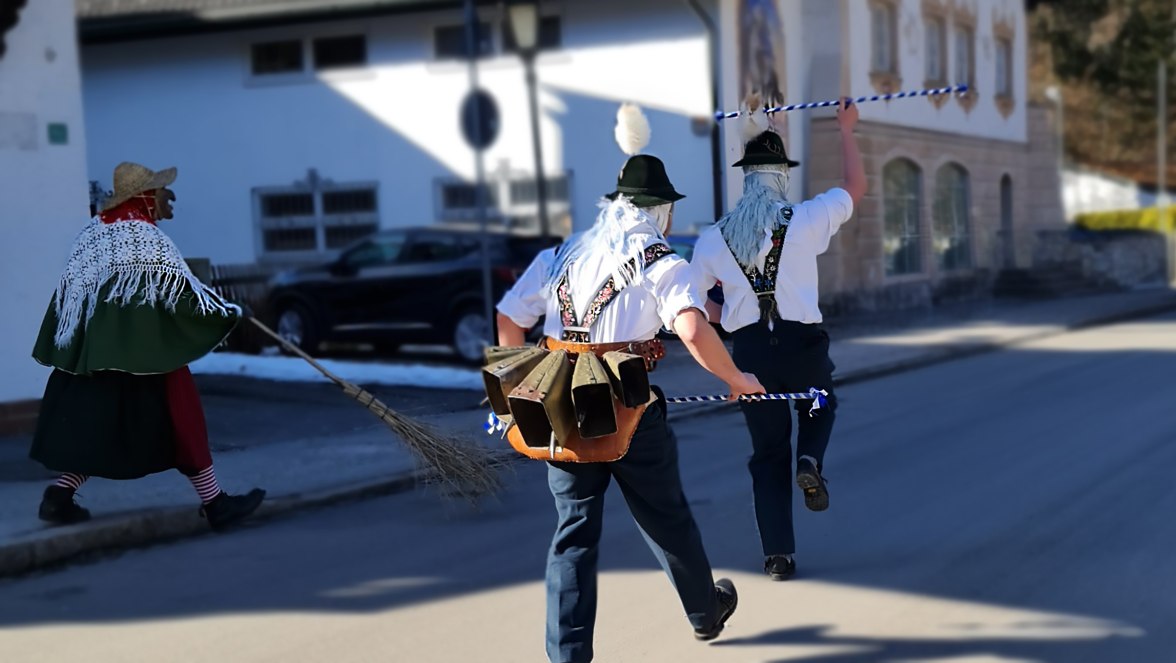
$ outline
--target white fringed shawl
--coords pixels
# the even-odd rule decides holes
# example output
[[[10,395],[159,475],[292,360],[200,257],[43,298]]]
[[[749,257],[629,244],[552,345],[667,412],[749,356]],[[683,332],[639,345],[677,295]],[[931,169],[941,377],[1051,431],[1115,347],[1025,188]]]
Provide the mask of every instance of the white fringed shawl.
[[[206,286],[192,273],[172,240],[153,224],[142,221],[123,221],[107,224],[95,217],[80,233],[75,241],[54,296],[57,324],[55,343],[59,348],[67,346],[80,324],[85,328],[99,304],[99,292],[108,282],[111,286],[105,300],[122,306],[163,304],[173,311],[186,286],[191,288],[200,312],[232,315],[233,305],[225,302],[210,288]]]

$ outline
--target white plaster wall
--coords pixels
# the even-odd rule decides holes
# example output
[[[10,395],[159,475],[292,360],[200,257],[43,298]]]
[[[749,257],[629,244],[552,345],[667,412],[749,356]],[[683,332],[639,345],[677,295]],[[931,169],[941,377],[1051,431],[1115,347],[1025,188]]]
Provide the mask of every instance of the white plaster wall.
[[[979,101],[970,112],[966,112],[958,101],[954,100],[937,109],[926,99],[909,99],[863,104],[860,108],[862,120],[883,122],[909,127],[942,131],[970,136],[1027,142],[1027,30],[1025,12],[1021,0],[950,0],[949,5],[965,5],[976,17],[975,74]],[[901,9],[898,19],[898,59],[903,91],[924,88],[925,43],[922,0],[900,0]],[[848,12],[850,37],[846,49],[850,59],[851,95],[862,96],[875,94],[870,78],[871,52],[871,27],[869,6],[866,0],[851,0],[842,4]],[[1015,110],[1007,119],[1001,115],[994,101],[996,82],[996,58],[993,32],[994,16],[1016,19],[1013,61]],[[950,83],[954,67],[955,45],[951,35],[952,26],[950,20],[947,59]]]
[[[89,162],[91,176],[109,186],[111,171],[120,160],[136,160],[154,168],[178,166],[176,221],[165,227],[186,254],[225,263],[251,262],[257,256],[251,191],[253,187],[286,185],[305,177],[309,168],[334,181],[378,181],[382,226],[428,224],[436,218],[433,189],[437,177],[474,175],[474,154],[461,137],[457,108],[469,88],[466,63],[433,61],[433,27],[461,23],[460,11],[171,39],[85,47],[83,54],[84,88],[91,135]],[[617,0],[591,3],[569,2],[558,5],[563,24],[563,49],[541,55],[538,65],[545,168],[551,173],[573,170],[572,213],[578,228],[592,222],[598,197],[612,189],[624,157],[612,138],[616,109],[623,100],[641,103],[651,118],[653,138],[648,151],[664,159],[673,182],[688,197],[677,205],[676,218],[685,224],[712,217],[709,135],[692,133],[690,119],[710,114],[704,27],[684,3],[666,0],[642,3],[639,10]],[[356,33],[368,35],[369,66],[357,72],[341,72],[292,83],[264,84],[249,77],[249,44],[280,38]],[[488,172],[506,161],[513,170],[533,171],[530,121],[522,65],[514,55],[480,61],[480,85],[496,97],[502,117],[500,136],[485,155]]]
[[[1096,172],[1066,168],[1062,175],[1062,194],[1066,218],[1072,220],[1076,215],[1084,213],[1136,209],[1154,205],[1154,195],[1148,196],[1142,193],[1136,183],[1128,179],[1115,177]]]
[[[33,0],[20,12],[18,24],[6,35],[7,52],[0,60],[0,202],[0,226],[7,237],[0,245],[0,393],[0,402],[40,398],[48,370],[36,364],[30,356],[34,341],[72,239],[88,219],[88,199],[85,166],[85,140],[75,33],[73,0]],[[48,123],[66,123],[68,130],[68,145],[48,145]]]

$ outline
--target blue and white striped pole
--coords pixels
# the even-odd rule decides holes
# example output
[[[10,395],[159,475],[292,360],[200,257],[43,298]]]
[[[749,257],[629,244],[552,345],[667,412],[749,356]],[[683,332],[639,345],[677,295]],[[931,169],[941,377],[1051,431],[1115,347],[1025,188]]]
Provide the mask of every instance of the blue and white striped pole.
[[[963,84],[946,87],[906,91],[887,94],[863,96],[850,100],[856,104],[906,98],[934,96],[955,93],[963,94],[969,90],[968,86]],[[841,105],[841,99],[797,104],[744,111],[727,112],[719,111],[715,113],[716,120],[733,119],[745,115],[762,111],[769,114],[818,108],[835,107]]]
[[[809,412],[810,416],[815,416],[816,412],[827,405],[828,391],[812,388],[808,392],[792,393],[778,393],[743,395],[736,400],[749,402],[781,400],[812,400],[813,402]],[[730,400],[728,395],[708,395],[667,397],[666,402],[670,404],[676,404],[702,402],[724,402]]]
[[[810,407],[809,416],[816,416],[817,411],[827,406],[828,391],[811,387],[808,392],[741,395],[739,401],[755,402],[760,401],[793,400],[812,400],[814,404]],[[728,395],[699,395],[672,397],[666,397],[667,404],[677,404],[707,402],[726,402],[730,399]],[[487,434],[505,434],[510,425],[492,412],[488,416],[484,428]]]

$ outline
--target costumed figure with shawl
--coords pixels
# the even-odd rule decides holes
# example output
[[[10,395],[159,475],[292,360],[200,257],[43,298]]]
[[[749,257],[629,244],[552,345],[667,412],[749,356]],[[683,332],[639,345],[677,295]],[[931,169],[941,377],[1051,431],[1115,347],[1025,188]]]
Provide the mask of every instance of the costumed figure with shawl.
[[[716,638],[737,605],[735,588],[728,579],[715,580],[680,481],[675,437],[667,422],[664,394],[649,382],[649,374],[665,351],[656,335],[662,327],[673,329],[702,366],[725,381],[734,397],[764,391],[755,378],[738,370],[705,316],[705,300],[694,286],[689,264],[666,245],[675,202],[684,197],[674,189],[660,158],[639,152],[649,141],[649,124],[639,108],[627,104],[619,110],[616,137],[629,158],[618,175],[616,190],[605,197],[593,227],[540,254],[497,306],[500,347],[488,349],[487,392],[495,414],[501,417],[512,446],[526,456],[548,461],[548,481],[559,518],[547,564],[547,654],[553,663],[581,663],[592,660],[597,594],[597,563],[606,488],[615,480],[656,557],[670,577],[697,639]],[[544,315],[544,339],[538,348],[523,348],[525,333]]]
[[[45,491],[38,515],[54,525],[86,521],[91,513],[76,502],[76,490],[91,476],[118,480],[133,479],[175,468],[189,478],[202,504],[200,511],[214,530],[221,530],[254,512],[266,494],[258,488],[244,495],[229,495],[220,488],[213,467],[205,420],[197,388],[187,365],[210,352],[224,341],[241,317],[241,308],[222,299],[192,273],[173,241],[156,226],[158,220],[172,218],[174,168],[156,172],[138,164],[122,163],[115,169],[113,194],[78,235],[42,325],[32,356],[52,370],[45,388],[30,457],[63,475]]]
[[[822,470],[836,412],[828,335],[820,323],[817,256],[827,251],[832,237],[849,218],[866,189],[864,169],[853,132],[858,108],[843,98],[838,114],[843,150],[844,186],[830,189],[812,199],[795,204],[788,199],[789,171],[800,163],[789,158],[782,139],[754,96],[747,105],[743,158],[732,165],[744,169],[744,194],[733,209],[699,237],[691,261],[704,291],[721,282],[723,294],[722,306],[710,301],[711,313],[732,336],[735,364],[757,376],[769,392],[805,392],[816,388],[824,394],[828,406],[813,410],[797,401],[798,423],[795,478],[811,511],[828,509],[829,496]],[[792,505],[793,460],[791,443],[792,421],[788,401],[741,402],[754,449],[749,464],[766,574],[779,581],[795,575]]]

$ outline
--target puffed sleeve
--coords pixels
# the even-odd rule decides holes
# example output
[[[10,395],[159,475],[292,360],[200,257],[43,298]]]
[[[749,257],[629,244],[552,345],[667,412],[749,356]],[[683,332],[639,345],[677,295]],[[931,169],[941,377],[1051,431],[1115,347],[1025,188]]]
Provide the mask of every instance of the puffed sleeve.
[[[824,253],[828,248],[831,238],[852,215],[854,207],[853,200],[847,191],[841,188],[834,188],[798,205],[794,210],[794,221],[789,230],[789,240],[795,236],[817,254]]]
[[[497,305],[498,312],[504,315],[523,328],[529,328],[535,325],[546,312],[547,299],[543,286],[546,276],[554,260],[555,247],[540,252],[525,271]]]
[[[673,322],[682,311],[695,307],[706,317],[705,297],[701,296],[696,281],[695,270],[681,257],[674,255],[660,259],[646,269],[646,285],[656,298],[658,315],[666,329],[673,329]]]

